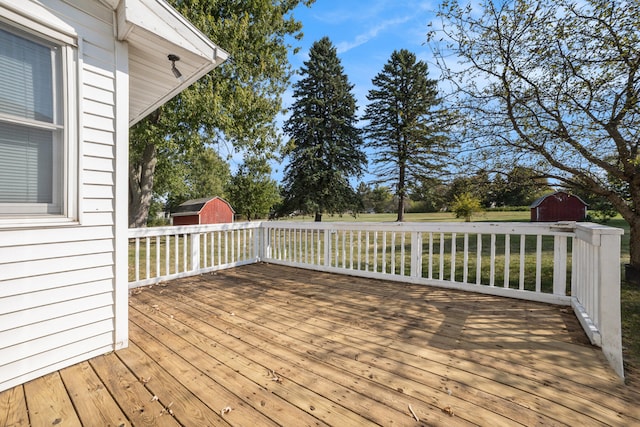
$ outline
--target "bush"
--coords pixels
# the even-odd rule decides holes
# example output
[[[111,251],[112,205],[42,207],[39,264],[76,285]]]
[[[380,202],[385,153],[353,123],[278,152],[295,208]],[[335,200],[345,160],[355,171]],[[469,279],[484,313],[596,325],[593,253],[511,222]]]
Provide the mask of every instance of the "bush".
[[[465,218],[465,222],[470,222],[473,214],[482,211],[481,203],[480,199],[474,196],[469,193],[462,193],[454,197],[453,203],[451,207],[451,211],[455,213],[456,218]]]

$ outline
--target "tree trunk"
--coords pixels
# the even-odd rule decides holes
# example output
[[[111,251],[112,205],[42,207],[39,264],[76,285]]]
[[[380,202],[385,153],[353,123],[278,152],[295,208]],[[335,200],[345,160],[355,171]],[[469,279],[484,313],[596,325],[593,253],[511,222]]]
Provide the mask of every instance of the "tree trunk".
[[[321,222],[322,218],[322,213],[320,212],[315,212],[315,217],[314,221],[317,222]]]
[[[406,167],[404,159],[399,165],[399,173],[397,189],[398,202],[397,211],[397,222],[404,222],[404,203],[406,191],[405,185]]]
[[[636,270],[640,271],[640,219],[634,221],[628,221],[630,226],[630,238],[629,243],[630,259],[630,263]]]
[[[398,197],[397,218],[396,222],[403,222],[404,220],[404,195],[402,194]]]
[[[157,161],[157,152],[154,144],[146,144],[140,164],[129,164],[129,228],[145,227],[147,221],[152,198],[154,174]]]

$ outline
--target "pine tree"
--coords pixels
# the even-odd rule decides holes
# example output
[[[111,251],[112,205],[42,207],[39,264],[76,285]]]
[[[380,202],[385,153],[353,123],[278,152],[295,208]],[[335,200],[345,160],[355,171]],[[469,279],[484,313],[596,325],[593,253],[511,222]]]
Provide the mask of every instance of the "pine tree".
[[[433,176],[443,168],[442,158],[446,153],[446,141],[442,134],[444,124],[442,111],[435,109],[440,103],[437,93],[437,81],[428,78],[428,68],[425,62],[416,60],[416,56],[407,50],[393,51],[390,59],[372,81],[375,88],[369,91],[367,98],[370,102],[366,108],[364,118],[370,122],[365,128],[367,143],[374,153],[373,164],[377,165],[374,171],[380,183],[385,183],[393,187],[398,200],[397,221],[403,221],[405,201],[408,197],[408,190],[411,184]]]
[[[297,211],[315,214],[315,221],[321,221],[322,213],[342,213],[348,210],[357,210],[359,200],[349,181],[350,177],[360,177],[367,162],[362,147],[361,129],[356,128],[356,101],[351,92],[354,86],[349,83],[336,51],[329,38],[325,37],[313,44],[309,53],[309,58],[299,72],[303,77],[293,85],[295,100],[290,118],[284,123],[284,131],[290,138],[289,162],[284,171],[285,208],[290,212]]]

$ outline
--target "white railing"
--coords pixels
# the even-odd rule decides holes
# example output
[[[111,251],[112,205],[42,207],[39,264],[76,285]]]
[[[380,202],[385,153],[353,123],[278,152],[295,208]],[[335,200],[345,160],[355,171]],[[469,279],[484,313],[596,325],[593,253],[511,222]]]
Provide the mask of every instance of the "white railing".
[[[222,224],[129,229],[130,250],[129,263],[129,288],[153,284],[163,281],[195,275],[260,261],[260,223],[237,223],[235,224]]]
[[[592,343],[601,347],[616,372],[623,377],[620,313],[620,237],[623,230],[586,223],[349,223],[258,222],[216,225],[130,229],[132,261],[129,287],[134,287],[259,261],[330,272],[444,287],[549,303],[571,305]]]

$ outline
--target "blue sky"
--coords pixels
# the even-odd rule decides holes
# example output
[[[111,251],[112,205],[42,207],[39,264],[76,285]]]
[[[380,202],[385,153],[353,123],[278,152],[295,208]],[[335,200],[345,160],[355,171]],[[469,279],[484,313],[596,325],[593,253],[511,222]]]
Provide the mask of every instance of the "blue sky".
[[[430,77],[437,78],[438,72],[431,63],[431,53],[429,47],[425,45],[429,22],[433,20],[439,1],[396,0],[317,0],[311,7],[299,6],[293,13],[295,18],[302,22],[304,37],[300,42],[292,41],[295,45],[300,46],[300,51],[296,54],[291,53],[289,59],[293,70],[298,71],[308,57],[308,51],[312,44],[323,37],[328,36],[336,48],[345,72],[351,84],[355,85],[353,91],[358,103],[358,116],[362,114],[367,103],[366,95],[372,87],[371,79],[380,72],[394,50],[406,49],[416,54],[418,59],[426,61],[430,66]],[[293,101],[291,88],[284,96],[284,106],[289,107]],[[273,178],[280,181],[284,162],[282,166],[274,166]],[[364,181],[370,180],[372,176],[365,176]]]

